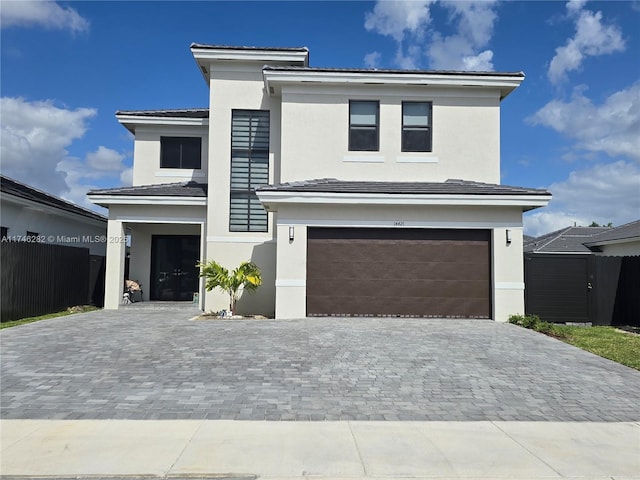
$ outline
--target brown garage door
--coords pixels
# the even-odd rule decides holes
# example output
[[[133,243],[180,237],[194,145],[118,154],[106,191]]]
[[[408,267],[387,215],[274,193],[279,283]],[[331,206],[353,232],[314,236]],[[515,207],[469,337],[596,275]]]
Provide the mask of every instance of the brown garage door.
[[[307,291],[307,316],[341,315],[352,316],[406,316],[472,318],[491,318],[490,230],[331,228],[308,228]]]

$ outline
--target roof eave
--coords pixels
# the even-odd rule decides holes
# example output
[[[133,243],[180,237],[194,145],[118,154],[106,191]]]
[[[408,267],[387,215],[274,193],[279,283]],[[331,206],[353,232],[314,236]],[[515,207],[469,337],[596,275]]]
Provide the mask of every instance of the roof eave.
[[[499,206],[520,207],[525,211],[546,206],[551,199],[551,195],[498,195],[456,194],[389,194],[373,193],[365,194],[322,192],[271,191],[263,190],[258,190],[257,196],[268,211],[275,211],[279,205],[290,204],[334,204],[347,205],[351,204],[366,205],[430,205],[453,206]]]
[[[453,87],[479,87],[500,89],[500,98],[503,99],[519,86],[524,79],[524,74],[504,75],[486,75],[462,74],[395,72],[348,72],[301,70],[273,70],[267,68],[263,70],[263,79],[266,91],[271,95],[277,94],[284,85],[308,83],[331,85],[362,85],[369,84]]]
[[[227,47],[205,46],[196,44],[192,44],[190,48],[195,61],[207,85],[209,85],[210,67],[211,63],[219,61],[237,61],[271,63],[280,63],[292,65],[308,66],[309,52],[307,48],[291,49],[271,49],[232,47]]]
[[[206,126],[210,123],[208,118],[180,117],[153,116],[124,114],[116,114],[116,119],[128,130],[135,135],[135,129],[137,125],[155,125],[178,126]]]
[[[110,205],[158,205],[197,206],[206,206],[207,202],[207,197],[201,196],[193,197],[189,196],[145,195],[129,195],[89,194],[88,197],[91,202],[98,205],[106,207]]]

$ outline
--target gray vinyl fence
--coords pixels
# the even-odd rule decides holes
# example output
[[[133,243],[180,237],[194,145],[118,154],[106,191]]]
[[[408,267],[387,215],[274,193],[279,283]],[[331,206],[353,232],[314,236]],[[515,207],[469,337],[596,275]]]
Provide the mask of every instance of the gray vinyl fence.
[[[539,315],[542,320],[557,323],[591,323],[595,325],[623,325],[640,326],[640,256],[613,257],[590,255],[540,254],[526,253],[525,258],[525,313]]]
[[[1,242],[0,247],[0,302],[1,306],[0,319],[3,322],[60,311],[72,306],[90,304],[102,305],[104,292],[104,257],[90,255],[89,249],[40,243],[22,242]]]

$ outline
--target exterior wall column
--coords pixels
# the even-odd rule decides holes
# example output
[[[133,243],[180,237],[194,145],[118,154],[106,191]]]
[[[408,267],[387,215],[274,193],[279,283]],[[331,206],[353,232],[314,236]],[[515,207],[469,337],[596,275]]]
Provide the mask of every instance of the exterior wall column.
[[[501,322],[506,322],[511,314],[524,314],[524,291],[525,287],[524,280],[523,245],[523,231],[522,226],[516,227],[494,228],[492,242],[493,250],[493,286],[494,296],[493,300],[494,320]],[[510,243],[507,242],[507,230],[509,230]]]
[[[284,224],[277,224],[276,278],[275,282],[276,292],[275,314],[278,319],[306,318],[306,266],[307,244],[307,229],[305,225],[298,225],[292,226]],[[290,239],[290,228],[292,228],[293,239]]]
[[[124,283],[126,243],[120,240],[125,237],[124,224],[122,221],[109,219],[107,227],[106,271],[105,278],[105,299],[104,308],[113,310],[118,308],[122,300]]]

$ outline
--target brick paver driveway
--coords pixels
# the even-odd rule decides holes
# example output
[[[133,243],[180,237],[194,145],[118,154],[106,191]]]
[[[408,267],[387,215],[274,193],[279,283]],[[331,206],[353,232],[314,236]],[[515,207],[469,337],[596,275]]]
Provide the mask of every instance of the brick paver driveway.
[[[8,329],[1,331],[1,418],[74,419],[203,419],[332,420],[511,420],[640,421],[640,373],[539,334],[515,326],[486,321],[415,319],[307,319],[288,321],[260,320],[189,320],[194,310],[155,310],[148,307],[80,314]]]

